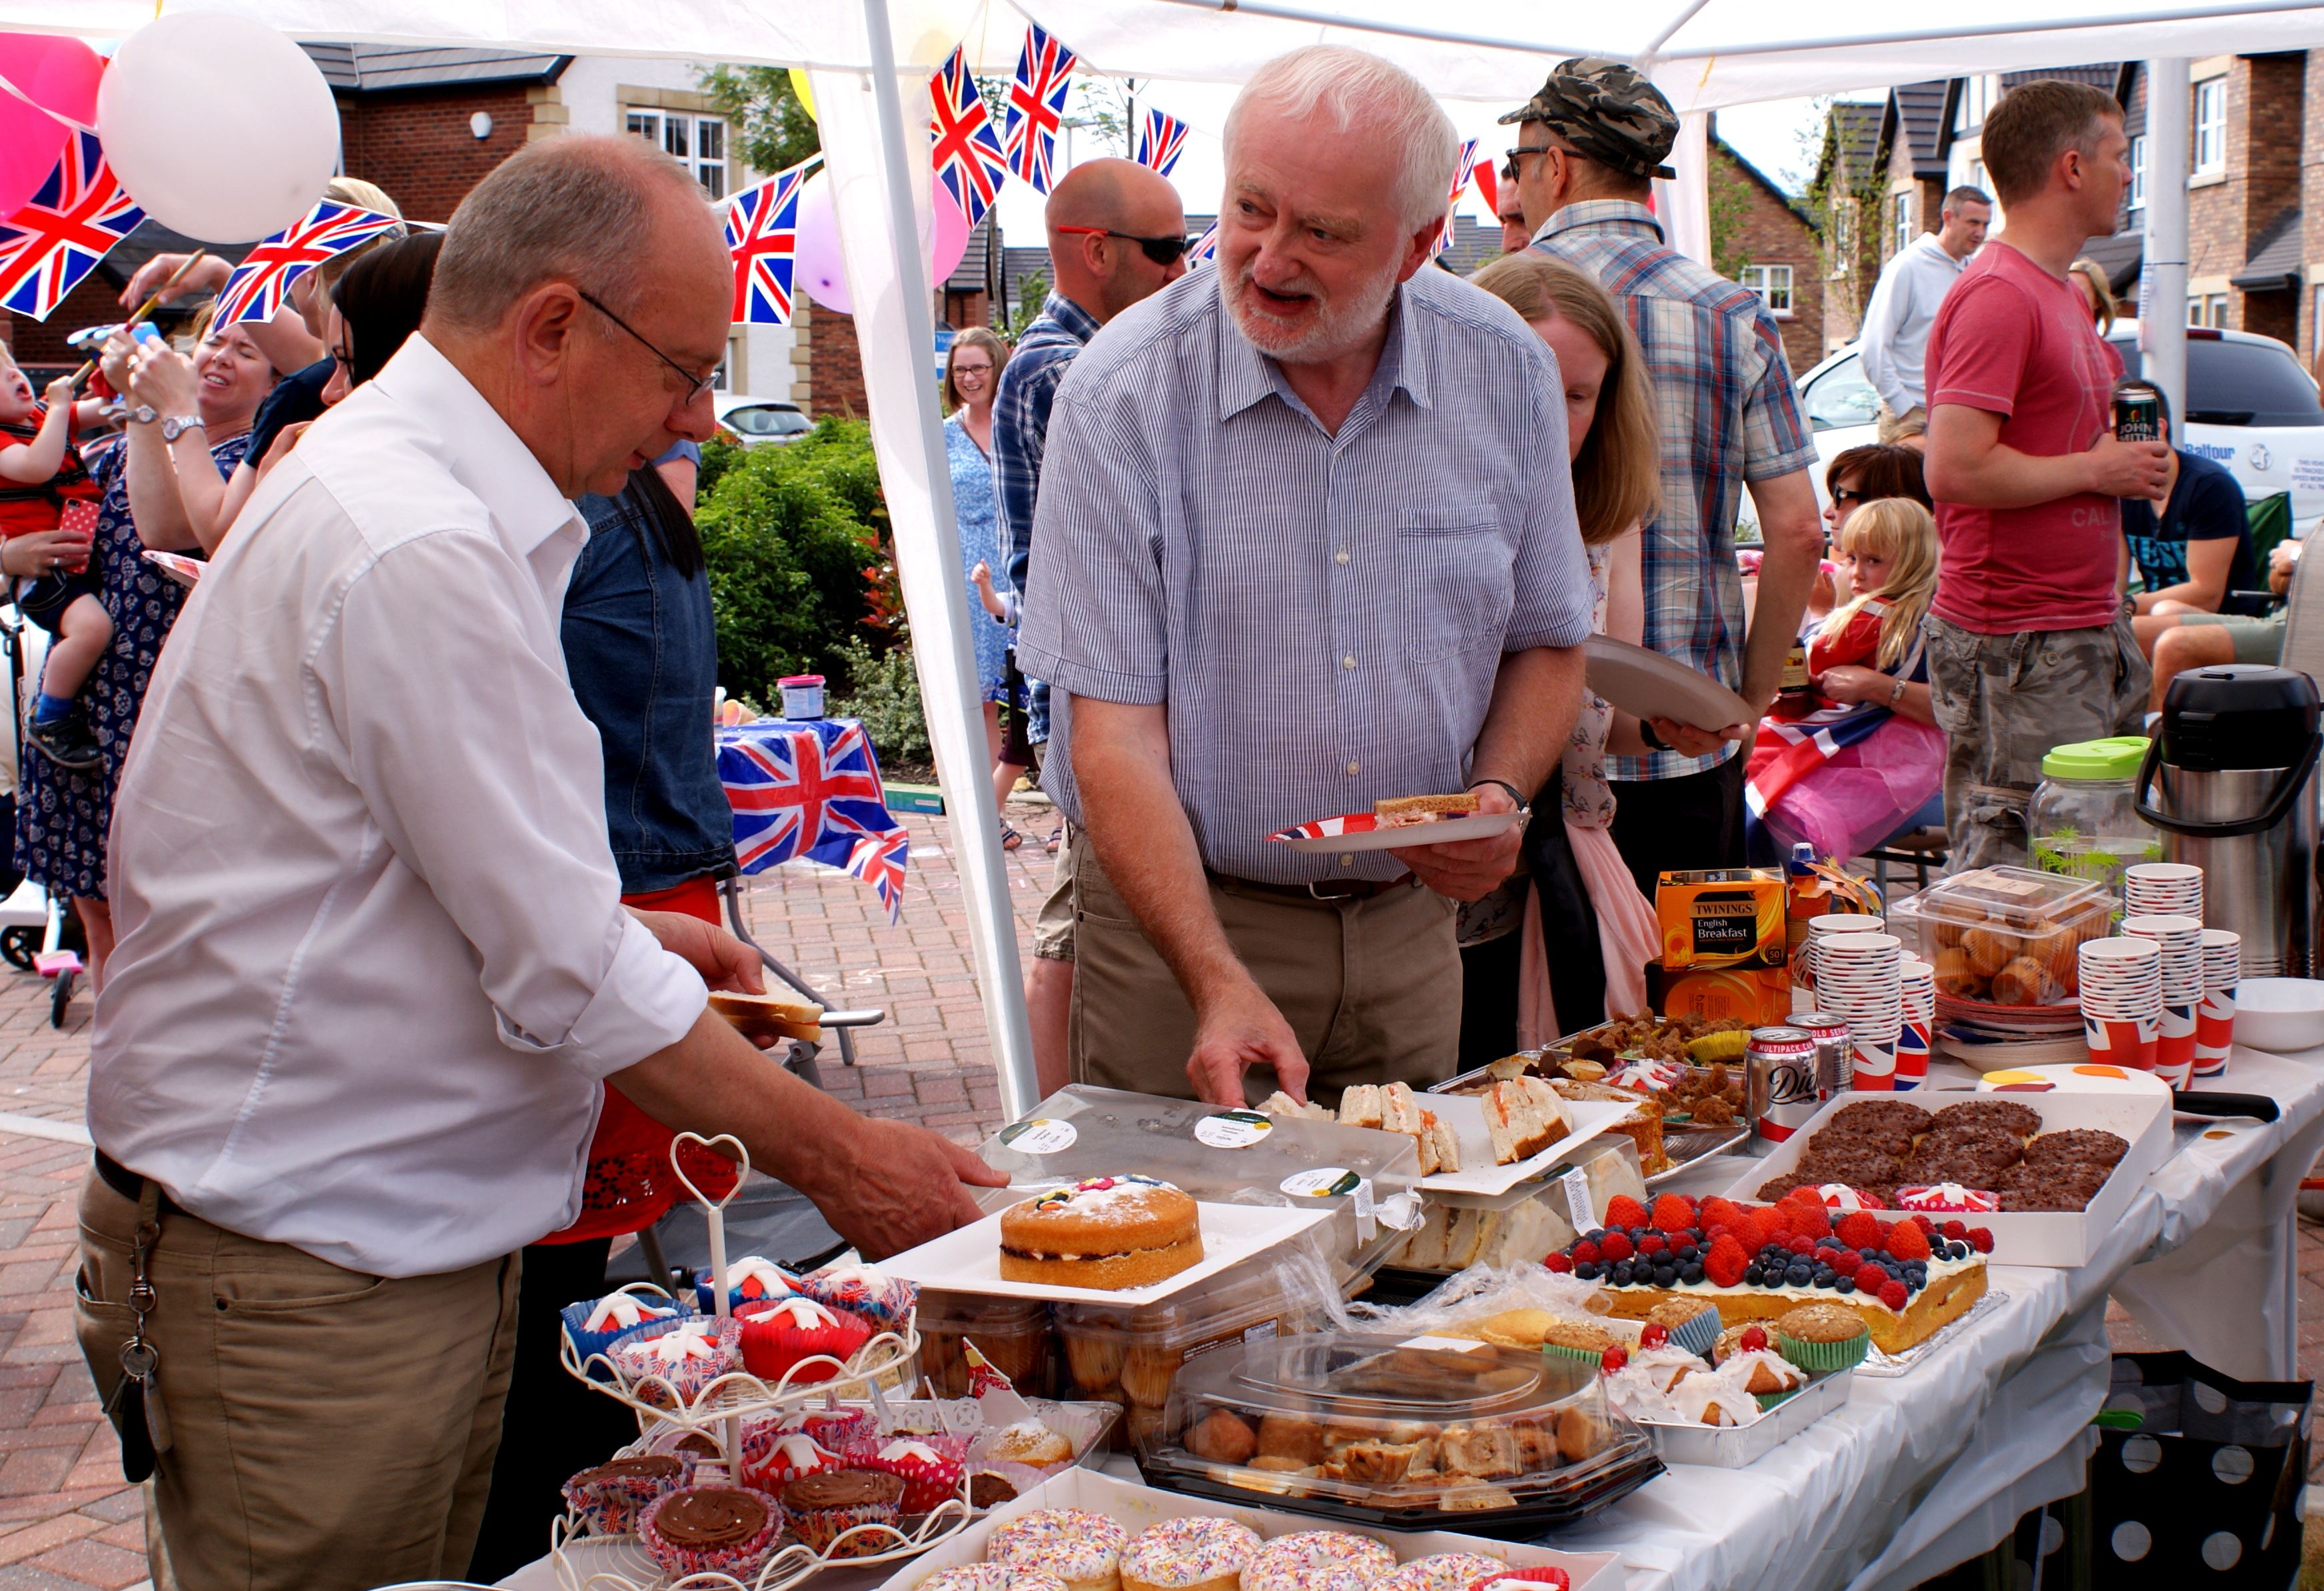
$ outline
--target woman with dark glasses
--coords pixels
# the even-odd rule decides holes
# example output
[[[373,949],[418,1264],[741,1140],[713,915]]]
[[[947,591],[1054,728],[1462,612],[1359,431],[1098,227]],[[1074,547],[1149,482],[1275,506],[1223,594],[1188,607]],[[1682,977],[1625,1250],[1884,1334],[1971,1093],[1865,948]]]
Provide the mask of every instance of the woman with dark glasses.
[[[1923,457],[1917,450],[1899,444],[1868,444],[1844,450],[1833,458],[1827,467],[1825,479],[1829,502],[1824,513],[1831,541],[1836,544],[1848,516],[1865,503],[1889,498],[1908,498],[1932,511],[1933,504],[1923,476]]]

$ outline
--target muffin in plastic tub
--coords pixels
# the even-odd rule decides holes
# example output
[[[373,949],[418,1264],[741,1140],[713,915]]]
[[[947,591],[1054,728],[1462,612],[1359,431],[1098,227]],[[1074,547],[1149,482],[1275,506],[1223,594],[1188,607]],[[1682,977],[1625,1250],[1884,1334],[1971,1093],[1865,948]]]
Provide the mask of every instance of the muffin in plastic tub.
[[[921,1340],[918,1366],[936,1397],[964,1397],[972,1392],[962,1342],[972,1340],[987,1361],[1009,1379],[1020,1395],[1030,1398],[1050,1398],[1057,1393],[1057,1337],[1051,1321],[1050,1306],[1041,1300],[930,1290],[921,1293],[917,1320]]]

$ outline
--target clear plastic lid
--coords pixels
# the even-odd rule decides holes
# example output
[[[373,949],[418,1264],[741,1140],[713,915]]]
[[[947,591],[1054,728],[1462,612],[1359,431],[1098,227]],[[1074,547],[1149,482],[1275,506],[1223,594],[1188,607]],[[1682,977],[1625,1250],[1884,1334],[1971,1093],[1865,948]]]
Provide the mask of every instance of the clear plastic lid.
[[[2014,866],[1992,866],[1942,878],[1912,899],[1913,914],[1924,922],[1941,922],[1965,929],[1995,926],[2020,932],[2058,928],[2077,922],[2092,912],[2110,910],[2103,883]]]
[[[1380,1513],[1492,1512],[1578,1491],[1646,1450],[1647,1438],[1606,1400],[1595,1361],[1558,1352],[1337,1332],[1232,1343],[1187,1362],[1174,1383],[1163,1420],[1139,1441],[1141,1466],[1265,1495],[1293,1496]]]

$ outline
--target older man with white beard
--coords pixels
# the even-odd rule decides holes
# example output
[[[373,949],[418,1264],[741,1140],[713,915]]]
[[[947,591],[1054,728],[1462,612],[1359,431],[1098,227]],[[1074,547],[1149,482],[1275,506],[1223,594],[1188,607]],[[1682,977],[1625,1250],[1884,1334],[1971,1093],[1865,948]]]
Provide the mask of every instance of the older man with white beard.
[[[1021,662],[1056,692],[1047,788],[1076,823],[1077,963],[1069,1046],[1077,1080],[1237,1105],[1277,1086],[1296,1096],[1450,1075],[1462,1004],[1453,902],[1482,896],[1513,870],[1519,835],[1350,856],[1301,855],[1267,837],[1291,825],[1404,796],[1472,791],[1486,812],[1521,809],[1545,782],[1576,717],[1591,600],[1567,469],[1561,380],[1545,344],[1498,301],[1428,264],[1457,155],[1453,129],[1423,85],[1391,63],[1351,49],[1318,45],[1277,59],[1252,79],[1229,116],[1216,272],[1195,272],[1106,325],[1060,387],[1049,429]]]

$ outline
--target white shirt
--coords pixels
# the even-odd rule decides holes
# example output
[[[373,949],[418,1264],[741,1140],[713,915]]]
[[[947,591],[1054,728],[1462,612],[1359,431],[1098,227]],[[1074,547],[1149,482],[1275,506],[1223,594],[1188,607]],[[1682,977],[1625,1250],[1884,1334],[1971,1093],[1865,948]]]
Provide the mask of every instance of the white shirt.
[[[1859,345],[1864,375],[1897,417],[1925,403],[1925,352],[1930,332],[1943,298],[1966,268],[1967,259],[1955,260],[1933,235],[1924,233],[1890,260],[1880,276],[1865,315]]]
[[[604,821],[600,742],[567,685],[558,633],[562,589],[586,527],[518,438],[441,353],[415,335],[379,375],[317,422],[254,495],[163,647],[115,800],[108,875],[118,941],[96,1013],[88,1119],[97,1146],[213,1225],[384,1277],[446,1272],[504,1254],[568,1224],[576,1213],[602,1078],[677,1041],[706,1008],[703,981],[621,908]]]

